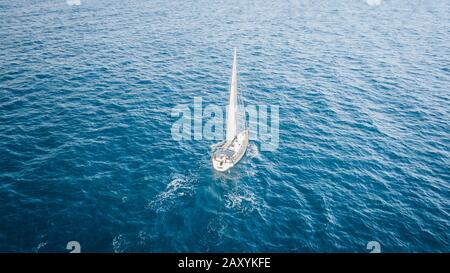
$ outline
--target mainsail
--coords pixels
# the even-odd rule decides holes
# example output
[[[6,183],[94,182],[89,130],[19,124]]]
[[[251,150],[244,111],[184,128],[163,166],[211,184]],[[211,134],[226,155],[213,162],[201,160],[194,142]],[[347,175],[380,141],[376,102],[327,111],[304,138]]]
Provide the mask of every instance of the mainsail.
[[[226,141],[232,141],[238,133],[238,118],[237,87],[237,68],[236,51],[236,47],[234,50],[234,55],[231,80],[230,93],[228,109],[227,117],[226,130]]]

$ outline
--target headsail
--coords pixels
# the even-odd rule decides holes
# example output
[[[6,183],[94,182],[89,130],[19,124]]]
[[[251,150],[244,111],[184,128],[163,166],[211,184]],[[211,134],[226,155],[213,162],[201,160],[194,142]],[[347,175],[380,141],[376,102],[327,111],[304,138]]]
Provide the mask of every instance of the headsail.
[[[234,139],[238,132],[238,118],[237,87],[237,72],[236,47],[234,50],[234,57],[233,61],[231,81],[230,92],[229,102],[227,115],[226,132],[226,141],[230,141]]]

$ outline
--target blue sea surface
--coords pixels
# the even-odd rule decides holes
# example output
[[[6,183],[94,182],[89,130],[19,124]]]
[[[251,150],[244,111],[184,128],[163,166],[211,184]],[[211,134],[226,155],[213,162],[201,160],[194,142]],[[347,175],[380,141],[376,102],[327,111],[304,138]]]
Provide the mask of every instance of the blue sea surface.
[[[368,241],[379,241],[382,252],[450,252],[450,1],[382,1],[380,5],[370,5],[364,0],[328,1],[207,1],[81,0],[80,5],[68,5],[65,0],[0,1],[0,252],[67,252],[68,241],[79,241],[82,252],[366,252]],[[211,140],[173,140],[171,127],[178,118],[171,115],[172,109],[179,104],[193,104],[194,97],[201,97],[204,104],[227,104],[233,47],[238,49],[239,81],[245,103],[255,105],[279,105],[279,147],[273,151],[262,151],[260,141],[251,141],[245,158],[228,173],[219,174],[211,168]]]

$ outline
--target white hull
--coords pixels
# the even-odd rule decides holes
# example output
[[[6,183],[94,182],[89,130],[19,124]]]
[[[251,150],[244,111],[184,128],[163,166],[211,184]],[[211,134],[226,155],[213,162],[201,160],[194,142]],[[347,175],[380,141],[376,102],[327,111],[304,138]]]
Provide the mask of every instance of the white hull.
[[[241,160],[245,153],[248,146],[248,130],[244,130],[244,131],[237,135],[236,139],[231,143],[226,143],[221,147],[219,148],[219,152],[214,154],[212,160],[213,165],[214,169],[220,172],[225,172],[233,167]]]

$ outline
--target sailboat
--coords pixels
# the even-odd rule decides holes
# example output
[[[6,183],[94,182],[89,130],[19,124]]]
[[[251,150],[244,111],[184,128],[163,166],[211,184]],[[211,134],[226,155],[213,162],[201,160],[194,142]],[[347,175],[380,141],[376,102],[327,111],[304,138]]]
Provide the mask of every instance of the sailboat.
[[[231,80],[230,89],[229,102],[227,111],[226,130],[226,140],[216,145],[216,150],[213,152],[212,161],[214,169],[221,172],[224,172],[230,169],[238,163],[244,155],[248,146],[249,134],[245,126],[245,119],[239,123],[239,118],[240,116],[245,118],[245,115],[239,115],[239,110],[237,88],[237,58],[236,47],[234,51]]]

